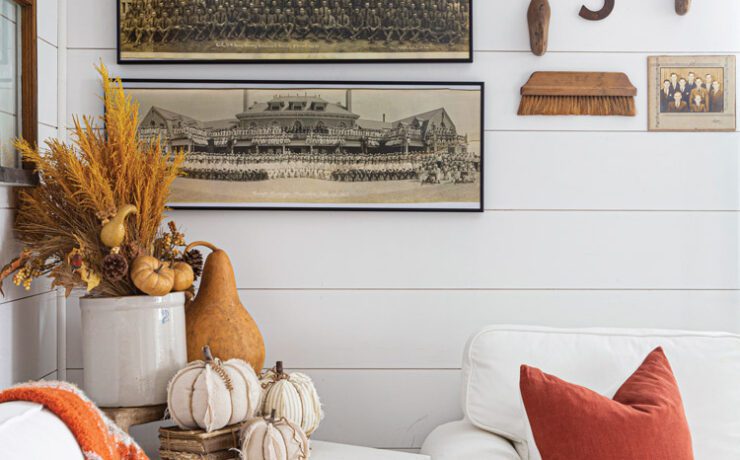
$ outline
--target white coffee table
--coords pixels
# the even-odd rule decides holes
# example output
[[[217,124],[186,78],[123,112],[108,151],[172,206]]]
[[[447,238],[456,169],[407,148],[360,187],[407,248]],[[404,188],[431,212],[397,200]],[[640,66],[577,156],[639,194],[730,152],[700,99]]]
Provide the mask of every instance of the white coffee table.
[[[313,460],[431,460],[429,456],[391,451],[352,446],[318,441],[311,441],[311,454],[310,459]]]

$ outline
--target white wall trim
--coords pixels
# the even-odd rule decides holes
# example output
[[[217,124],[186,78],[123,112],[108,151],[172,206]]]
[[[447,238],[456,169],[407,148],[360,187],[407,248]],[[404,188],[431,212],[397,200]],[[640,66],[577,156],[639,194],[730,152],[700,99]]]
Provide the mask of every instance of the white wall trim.
[[[58,51],[57,68],[57,125],[61,119],[66,121],[67,113],[67,107],[66,103],[67,95],[67,0],[57,0],[58,9],[57,16],[58,25],[57,34]],[[67,345],[66,299],[63,288],[57,288],[57,359],[58,379],[64,381],[67,377]],[[67,138],[67,130],[59,130],[57,136],[65,142]]]

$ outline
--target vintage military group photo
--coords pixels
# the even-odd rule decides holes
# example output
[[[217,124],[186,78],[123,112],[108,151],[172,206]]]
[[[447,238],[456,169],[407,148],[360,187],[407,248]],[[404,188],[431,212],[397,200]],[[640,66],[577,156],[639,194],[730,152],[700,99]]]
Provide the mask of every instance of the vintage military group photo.
[[[119,0],[119,58],[120,62],[151,61],[376,61],[472,61],[471,0]]]
[[[224,84],[213,82],[183,83],[124,81],[125,89],[140,103],[139,134],[144,141],[161,141],[166,149],[185,152],[184,177],[178,178],[173,186],[171,206],[193,208],[272,208],[393,209],[478,210],[482,208],[482,166],[482,86],[478,84],[374,84],[370,86],[339,84],[283,85],[263,83]]]

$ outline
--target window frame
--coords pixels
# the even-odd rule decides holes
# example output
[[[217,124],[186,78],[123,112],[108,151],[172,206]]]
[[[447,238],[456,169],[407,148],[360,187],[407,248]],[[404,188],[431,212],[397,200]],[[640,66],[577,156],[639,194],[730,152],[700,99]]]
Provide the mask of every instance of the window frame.
[[[21,48],[21,76],[20,80],[21,90],[21,103],[20,107],[21,127],[20,137],[34,145],[38,144],[38,81],[37,76],[38,72],[37,63],[38,54],[37,31],[37,0],[9,0],[20,6]],[[15,168],[0,166],[0,185],[7,185],[30,186],[38,183],[38,178],[33,169],[33,165],[24,161],[20,168]]]

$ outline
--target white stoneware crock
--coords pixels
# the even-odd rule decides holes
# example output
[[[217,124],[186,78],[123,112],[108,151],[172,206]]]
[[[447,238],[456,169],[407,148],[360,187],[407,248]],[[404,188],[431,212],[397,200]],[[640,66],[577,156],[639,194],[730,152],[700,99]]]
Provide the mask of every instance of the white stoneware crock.
[[[141,296],[113,298],[81,298],[84,377],[84,389],[90,398],[100,407],[133,407],[164,404],[167,400],[167,383],[176,373],[187,364],[187,355],[185,325],[184,293],[175,293],[160,297]]]

